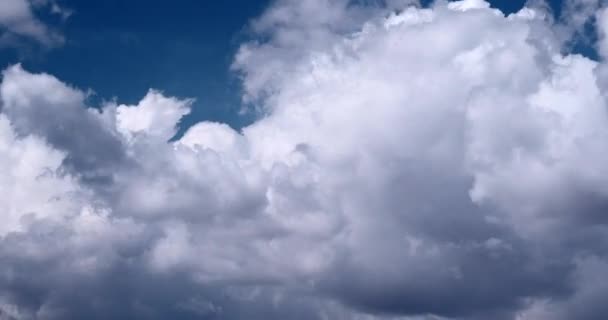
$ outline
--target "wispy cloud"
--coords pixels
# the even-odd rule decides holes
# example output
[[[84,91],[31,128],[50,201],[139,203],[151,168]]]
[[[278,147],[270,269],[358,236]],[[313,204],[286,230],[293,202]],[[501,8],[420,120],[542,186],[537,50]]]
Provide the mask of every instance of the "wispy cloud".
[[[52,14],[60,15],[62,19],[66,19],[71,15],[71,11],[62,7],[55,1],[41,0],[3,0],[0,4],[0,47],[13,47],[21,45],[22,39],[28,39],[36,42],[46,47],[51,47],[59,45],[64,42],[64,38],[60,33],[44,23],[36,17],[36,10],[44,10],[48,11]]]

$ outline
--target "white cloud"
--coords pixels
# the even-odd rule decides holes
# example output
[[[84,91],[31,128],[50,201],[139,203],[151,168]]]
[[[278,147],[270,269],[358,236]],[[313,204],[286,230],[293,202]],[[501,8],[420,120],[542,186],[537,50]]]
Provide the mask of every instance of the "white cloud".
[[[560,53],[560,37],[542,12],[529,8],[507,17],[482,1],[440,2],[426,9],[414,6],[397,11],[383,7],[324,1],[282,1],[278,2],[253,24],[266,40],[243,44],[232,67],[242,74],[246,97],[262,105],[266,115],[239,133],[224,124],[204,122],[194,125],[179,139],[170,142],[180,118],[188,113],[191,100],[167,97],[153,89],[136,105],[107,104],[100,109],[86,109],[86,94],[46,74],[32,74],[15,65],[5,70],[0,90],[0,167],[7,168],[0,179],[0,190],[11,195],[0,200],[7,223],[0,232],[0,313],[25,318],[194,318],[201,315],[218,318],[313,319],[518,319],[526,315],[551,317],[553,307],[572,318],[593,319],[604,313],[597,301],[606,287],[591,281],[606,263],[608,181],[604,166],[608,148],[606,102],[602,87],[604,62]]]
[[[0,149],[0,161],[2,169],[0,188],[3,195],[0,205],[0,209],[3,213],[2,217],[3,223],[0,229],[0,234],[5,235],[10,232],[23,230],[23,223],[29,219],[42,218],[56,219],[61,218],[75,209],[71,200],[79,190],[76,182],[68,176],[61,176],[60,167],[65,154],[51,148],[42,140],[36,137],[30,136],[21,139],[17,138],[5,116],[1,115],[0,120]]]
[[[189,106],[192,101],[180,101],[176,99],[167,98],[158,92],[154,91],[150,91],[142,100],[138,106],[129,106],[121,105],[116,108],[117,127],[119,131],[130,139],[134,138],[139,134],[144,134],[155,138],[160,139],[164,142],[172,138],[175,134],[175,128],[178,121],[185,115],[189,113]]]

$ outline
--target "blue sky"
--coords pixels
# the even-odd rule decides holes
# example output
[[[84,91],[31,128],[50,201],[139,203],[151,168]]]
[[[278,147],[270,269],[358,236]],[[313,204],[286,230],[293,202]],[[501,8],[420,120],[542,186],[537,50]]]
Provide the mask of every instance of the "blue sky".
[[[238,129],[254,120],[255,115],[250,113],[240,114],[241,106],[239,80],[229,69],[239,44],[248,38],[248,22],[257,16],[270,4],[270,0],[231,0],[215,1],[181,0],[170,1],[158,0],[140,0],[130,1],[116,0],[94,1],[68,0],[59,2],[74,13],[63,23],[53,16],[42,16],[43,21],[54,22],[67,39],[64,45],[50,50],[36,51],[0,50],[0,65],[5,66],[20,61],[28,70],[48,72],[80,88],[94,89],[93,103],[118,97],[121,103],[135,103],[151,88],[159,89],[169,95],[197,98],[191,114],[183,120],[181,127],[185,128],[201,120],[225,122]],[[526,0],[494,0],[491,4],[507,13],[519,10]],[[558,10],[562,2],[552,0],[552,6]]]
[[[234,54],[246,32],[245,28],[249,19],[261,13],[268,1],[243,1],[239,0],[209,1],[180,0],[174,1],[125,1],[121,0],[91,1],[74,0],[60,2],[75,12],[63,23],[58,23],[66,39],[65,45],[45,52],[3,52],[0,57],[3,66],[19,61],[29,70],[49,72],[80,88],[93,88],[100,98],[107,99],[119,96],[122,103],[135,103],[151,88],[161,89],[168,94],[184,97],[196,97],[197,101],[192,114],[192,118],[227,121],[238,128],[249,121],[247,117],[238,116],[240,100],[238,82],[228,70]]]

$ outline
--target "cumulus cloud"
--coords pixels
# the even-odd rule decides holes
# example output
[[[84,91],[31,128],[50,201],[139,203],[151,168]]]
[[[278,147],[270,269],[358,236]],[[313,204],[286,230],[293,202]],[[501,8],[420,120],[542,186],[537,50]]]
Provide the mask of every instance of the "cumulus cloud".
[[[608,171],[608,117],[604,85],[604,62],[564,53],[559,32],[541,9],[526,8],[507,16],[480,0],[436,3],[427,8],[405,0],[379,5],[319,0],[277,2],[252,24],[263,40],[242,44],[232,68],[243,77],[244,98],[261,106],[264,116],[239,132],[222,123],[202,122],[194,125],[181,137],[175,137],[180,118],[188,113],[191,101],[152,90],[135,105],[112,103],[89,109],[85,93],[47,74],[32,74],[18,65],[5,69],[0,87],[0,183],[3,224],[0,228],[0,319],[166,319],[601,319],[606,311],[602,300],[608,290],[602,275],[608,261]],[[604,13],[599,14],[598,30],[603,34]]]

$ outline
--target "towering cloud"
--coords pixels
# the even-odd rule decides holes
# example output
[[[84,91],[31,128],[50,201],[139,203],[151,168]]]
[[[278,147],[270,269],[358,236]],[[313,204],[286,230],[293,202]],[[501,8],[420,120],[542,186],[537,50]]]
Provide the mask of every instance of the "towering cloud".
[[[327,0],[277,1],[251,26],[263,39],[242,44],[232,68],[242,76],[245,99],[263,112],[259,120],[239,132],[222,123],[200,122],[180,137],[174,137],[179,119],[189,112],[190,100],[166,96],[152,89],[137,105],[108,104],[90,109],[84,92],[46,74],[31,74],[18,65],[5,69],[0,87],[0,206],[3,223],[0,227],[0,319],[398,319],[601,319],[606,312],[608,249],[608,122],[604,62],[564,53],[561,32],[541,9],[526,8],[507,16],[482,0],[439,2],[426,9],[410,1],[393,1],[383,7]],[[605,54],[605,13],[597,13],[600,53]]]

